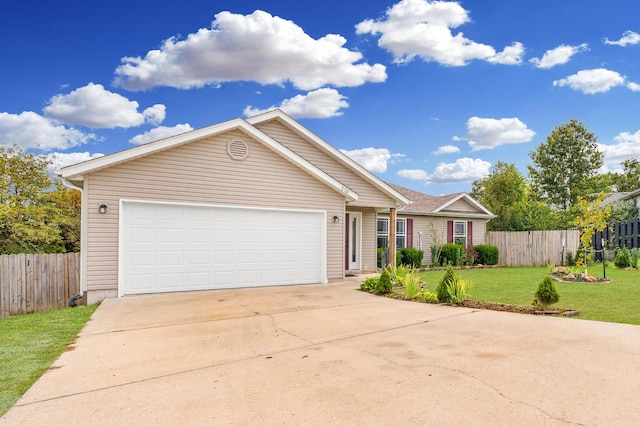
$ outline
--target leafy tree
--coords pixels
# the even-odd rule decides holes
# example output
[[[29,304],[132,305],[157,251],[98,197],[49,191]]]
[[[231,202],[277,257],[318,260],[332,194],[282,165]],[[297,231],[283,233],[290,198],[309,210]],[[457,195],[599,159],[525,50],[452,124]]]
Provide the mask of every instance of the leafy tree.
[[[640,189],[640,161],[634,158],[620,162],[624,170],[624,174],[617,174],[615,181],[615,185],[618,192],[629,192]]]
[[[533,187],[541,199],[550,201],[551,205],[566,211],[576,202],[578,196],[586,197],[592,190],[591,179],[603,164],[603,156],[598,148],[596,136],[587,129],[581,122],[574,118],[567,123],[557,126],[547,138],[545,143],[540,144],[530,155],[534,165],[528,167]]]
[[[79,199],[77,194],[70,194],[68,189],[55,181],[47,168],[52,162],[45,157],[26,152],[17,147],[0,147],[0,253],[49,253],[66,251],[67,245],[75,250],[79,248]],[[64,238],[69,238],[68,243]]]
[[[498,217],[487,222],[487,230],[494,231],[512,231],[521,230],[522,224],[522,210],[527,198],[527,180],[516,168],[515,164],[498,161],[488,177],[473,182],[471,195]]]

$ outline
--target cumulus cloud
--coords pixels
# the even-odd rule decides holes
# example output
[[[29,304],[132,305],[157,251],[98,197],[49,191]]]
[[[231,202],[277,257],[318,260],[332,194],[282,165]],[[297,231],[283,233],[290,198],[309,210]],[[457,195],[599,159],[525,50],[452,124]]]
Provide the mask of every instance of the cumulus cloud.
[[[608,164],[613,164],[620,163],[625,160],[633,158],[640,158],[640,130],[634,133],[623,132],[614,137],[615,144],[610,145],[598,144],[598,146],[604,157],[604,162]]]
[[[434,153],[435,155],[454,154],[459,153],[460,149],[456,146],[452,145],[446,145],[438,148]]]
[[[596,69],[582,70],[574,74],[562,79],[553,82],[553,86],[568,86],[575,90],[581,91],[586,94],[593,94],[606,92],[617,86],[626,85],[631,90],[635,91],[638,87],[637,83],[627,82],[626,78],[617,72],[602,68]]]
[[[92,140],[98,140],[98,137],[92,133],[86,133],[79,130],[55,123],[48,119],[34,112],[26,111],[19,114],[0,113],[0,145],[10,146],[15,144],[24,149],[28,149],[33,148],[45,151],[58,150],[64,150],[76,146],[84,144]]]
[[[561,45],[553,49],[546,51],[542,58],[533,58],[528,61],[533,63],[535,67],[543,69],[548,69],[558,65],[567,63],[577,53],[588,50],[588,43],[584,43],[577,46]]]
[[[172,127],[162,126],[157,127],[150,130],[141,134],[137,135],[130,139],[130,143],[137,145],[139,145],[158,140],[166,138],[179,134],[191,131],[194,129],[187,123],[183,123]]]
[[[109,91],[99,84],[90,83],[85,86],[77,89],[68,94],[60,94],[50,98],[50,104],[44,108],[44,112],[47,117],[66,123],[85,126],[93,128],[113,128],[117,127],[126,128],[137,126],[146,122],[157,125],[165,119],[165,106],[161,104],[153,105],[142,112],[138,112],[139,105],[137,101],[132,101],[121,95]]]
[[[488,176],[491,165],[490,163],[480,159],[473,159],[465,157],[457,160],[453,163],[440,163],[431,174],[423,170],[400,170],[397,175],[403,177],[416,180],[422,180],[426,183],[436,182],[437,183],[448,183],[471,182]]]
[[[327,118],[343,115],[341,108],[347,108],[349,105],[346,101],[344,96],[340,94],[337,90],[330,88],[323,88],[309,92],[305,95],[298,95],[292,98],[284,100],[279,106],[274,106],[264,109],[258,109],[248,105],[244,110],[245,116],[252,116],[277,108],[294,118]]]
[[[419,56],[424,61],[434,61],[446,66],[463,66],[473,59],[487,60],[494,63],[511,64],[518,64],[525,49],[518,41],[498,54],[492,46],[476,42],[467,38],[460,32],[454,35],[451,30],[471,21],[468,12],[457,2],[422,0],[401,0],[386,11],[386,17],[377,20],[369,19],[356,24],[356,33],[379,35],[378,46],[393,54],[395,63],[407,63]]]
[[[624,32],[622,37],[616,41],[609,40],[608,38],[603,39],[605,44],[622,46],[622,47],[626,46],[640,43],[640,34],[630,30]]]
[[[535,136],[535,132],[527,127],[527,125],[517,118],[503,118],[499,119],[474,117],[468,118],[467,125],[467,132],[464,137],[454,137],[454,140],[467,140],[469,145],[473,151],[491,149],[504,144],[514,144],[528,142]]]
[[[340,151],[347,155],[362,166],[368,170],[375,173],[382,173],[386,172],[388,163],[400,158],[404,157],[404,155],[395,153],[393,155],[387,148],[377,148],[369,147],[367,148],[352,150],[347,150],[341,149]]]
[[[86,161],[104,156],[104,154],[100,153],[96,153],[92,154],[88,152],[74,152],[72,153],[52,153],[46,156],[52,163],[52,170],[57,170],[62,168],[68,166]]]
[[[236,14],[226,11],[216,14],[210,29],[203,28],[181,40],[174,37],[164,41],[160,49],[150,51],[143,57],[126,57],[122,59],[123,64],[116,69],[115,84],[130,90],[142,90],[156,86],[167,86],[184,89],[200,87],[234,81],[253,81],[263,84],[282,84],[289,81],[300,90],[312,90],[328,85],[339,86],[357,86],[370,82],[383,82],[387,79],[386,68],[383,64],[370,65],[362,61],[362,54],[343,47],[346,41],[344,37],[332,33],[315,40],[306,34],[303,29],[291,21],[257,10],[249,15]]]

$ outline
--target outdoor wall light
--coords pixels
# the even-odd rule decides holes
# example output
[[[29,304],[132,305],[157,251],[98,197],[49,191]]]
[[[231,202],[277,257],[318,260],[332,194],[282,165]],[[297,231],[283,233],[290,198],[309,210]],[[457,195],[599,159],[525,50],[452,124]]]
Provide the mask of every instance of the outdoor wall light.
[[[105,214],[107,211],[107,205],[103,203],[99,206],[99,210],[98,210],[100,214]]]
[[[333,218],[333,222],[337,222],[335,223],[339,222],[339,217],[336,215],[334,215]]]

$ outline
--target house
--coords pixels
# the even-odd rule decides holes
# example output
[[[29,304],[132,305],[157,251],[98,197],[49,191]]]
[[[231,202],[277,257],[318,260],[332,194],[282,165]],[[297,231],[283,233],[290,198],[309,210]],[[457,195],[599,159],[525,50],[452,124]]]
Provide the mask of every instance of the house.
[[[629,192],[616,192],[608,195],[602,202],[602,206],[611,205],[620,202],[633,202],[636,206],[638,210],[637,214],[640,218],[640,189]]]
[[[246,119],[235,119],[63,168],[60,172],[62,178],[82,191],[82,223],[81,288],[89,304],[106,298],[133,294],[326,282],[343,279],[347,271],[375,271],[378,245],[385,234],[392,249],[395,242],[417,246],[429,220],[455,217],[473,221],[472,239],[475,245],[484,241],[484,218],[488,217],[486,210],[466,196],[458,195],[448,199],[437,197],[433,206],[427,202],[427,196],[387,184],[281,111],[277,110]],[[392,225],[398,223],[403,229],[388,226],[385,232],[379,228],[385,217]],[[462,230],[454,224],[452,236],[460,239]],[[410,197],[416,198],[414,209]]]

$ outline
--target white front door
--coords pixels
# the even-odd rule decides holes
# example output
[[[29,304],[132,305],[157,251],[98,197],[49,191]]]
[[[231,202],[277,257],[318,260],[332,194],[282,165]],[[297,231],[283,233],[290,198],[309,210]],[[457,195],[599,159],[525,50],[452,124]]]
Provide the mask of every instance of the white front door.
[[[356,212],[349,212],[348,217],[349,217],[348,230],[348,242],[347,246],[348,256],[348,270],[361,270],[361,245],[362,213]]]

